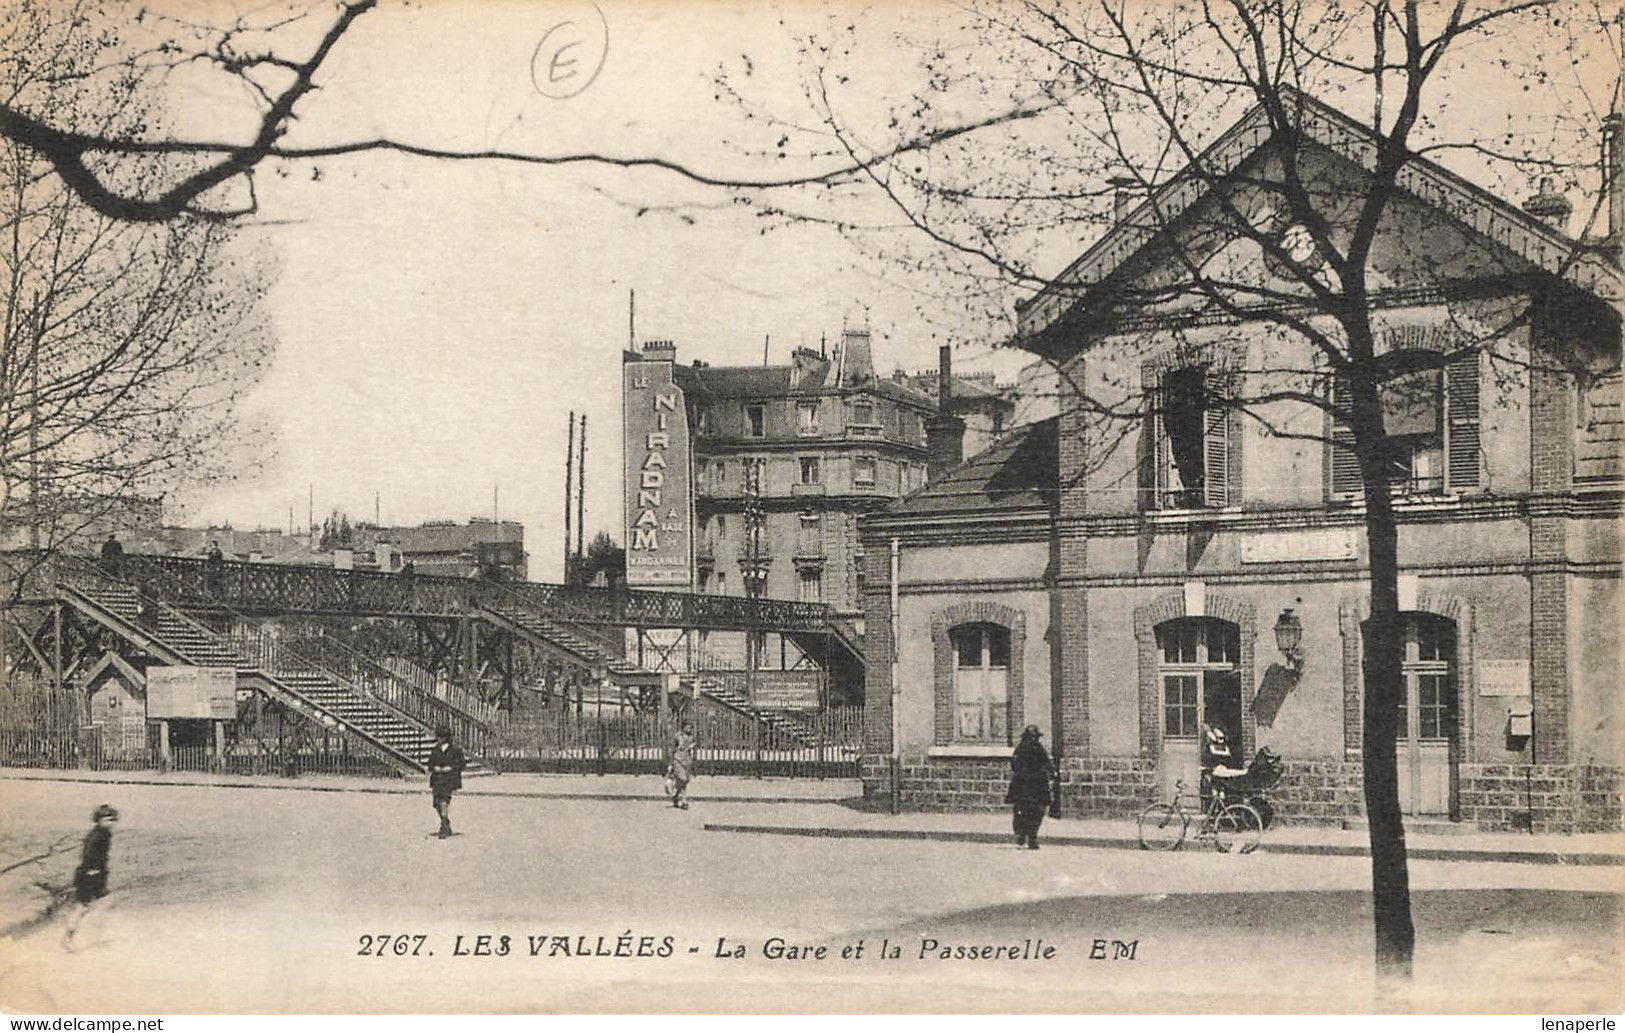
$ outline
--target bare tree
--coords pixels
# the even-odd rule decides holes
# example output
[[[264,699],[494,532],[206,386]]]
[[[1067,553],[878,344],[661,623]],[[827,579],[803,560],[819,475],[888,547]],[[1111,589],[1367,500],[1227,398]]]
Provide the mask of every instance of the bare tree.
[[[910,42],[919,62],[917,88],[880,99],[865,95],[863,29],[844,19],[803,42],[810,117],[769,112],[766,120],[795,145],[840,151],[864,179],[753,202],[781,220],[833,223],[879,259],[945,284],[937,296],[963,298],[944,321],[1003,323],[1007,339],[1055,362],[1063,382],[1061,429],[1088,442],[1088,468],[1060,494],[1126,490],[1147,510],[1240,504],[1203,446],[1245,423],[1271,438],[1314,442],[1325,449],[1328,481],[1363,506],[1370,572],[1361,753],[1370,837],[1378,972],[1408,977],[1415,943],[1396,761],[1404,618],[1399,607],[1397,506],[1416,496],[1482,486],[1477,424],[1451,430],[1443,399],[1478,412],[1480,380],[1509,394],[1541,376],[1583,386],[1619,365],[1619,225],[1606,220],[1597,185],[1599,134],[1612,103],[1616,161],[1620,25],[1615,12],[1584,0],[1515,0],[1431,5],[1408,0],[1202,0],[1170,3],[972,3],[957,24]],[[1513,211],[1424,159],[1453,160],[1502,197],[1543,175],[1548,217],[1568,212],[1557,186],[1591,190],[1575,236]],[[1483,112],[1478,86],[1487,72],[1523,83],[1528,111]],[[1435,333],[1415,334],[1384,314],[1426,298],[1444,314]],[[897,141],[930,139],[937,124],[985,126],[899,156]],[[745,77],[724,68],[718,85],[749,106]],[[1445,443],[1405,425],[1420,413],[1444,424]],[[1142,357],[1168,354],[1166,369],[1142,368]],[[1074,261],[1080,241],[1101,238]]]
[[[495,148],[457,149],[422,141],[375,136],[306,145],[289,139],[299,117],[315,104],[332,56],[353,34],[357,21],[379,9],[379,0],[312,3],[304,10],[249,14],[215,25],[94,0],[65,0],[54,5],[60,19],[99,36],[98,63],[60,69],[68,54],[26,28],[27,18],[14,19],[5,44],[12,52],[36,54],[27,83],[0,99],[0,135],[45,162],[81,202],[102,215],[126,221],[161,222],[184,216],[199,220],[230,221],[260,211],[253,178],[262,167],[288,161],[310,162],[383,151],[429,159],[512,163],[526,166],[650,170],[703,186],[735,190],[761,190],[852,181],[862,166],[830,152],[810,166],[783,173],[708,169],[657,155],[617,154],[606,151],[542,153]],[[40,97],[70,87],[93,94],[112,80],[160,106],[172,73],[183,68],[212,70],[223,85],[241,87],[255,100],[254,112],[213,138],[178,137],[144,122],[93,126],[66,121]],[[926,137],[900,141],[891,156],[914,153],[1013,116],[1001,111],[988,120],[934,127]],[[388,17],[412,5],[402,0],[374,17]],[[7,0],[20,11],[30,11],[38,0]],[[118,174],[133,165],[144,171],[134,179]]]
[[[234,245],[231,227],[185,216],[160,224],[131,223],[92,209],[35,150],[8,138],[0,149],[0,263],[5,278],[0,287],[0,513],[13,528],[26,523],[32,545],[49,549],[138,495],[152,497],[226,476],[252,439],[242,434],[235,407],[271,354],[272,340],[259,307],[270,271]],[[14,6],[0,60],[0,97],[29,96],[33,107],[75,132],[113,134],[161,124],[162,114],[140,95],[132,76],[115,77],[86,90],[85,80],[107,57],[108,39],[72,9],[45,1]],[[109,183],[139,192],[163,173],[138,163],[115,167],[91,166]]]

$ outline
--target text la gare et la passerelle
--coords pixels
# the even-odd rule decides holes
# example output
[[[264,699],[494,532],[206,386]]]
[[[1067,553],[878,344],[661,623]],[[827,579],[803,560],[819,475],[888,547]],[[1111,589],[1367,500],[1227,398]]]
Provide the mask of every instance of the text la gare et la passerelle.
[[[1040,937],[1000,942],[957,941],[924,935],[900,939],[864,937],[834,942],[805,941],[776,936],[749,941],[720,936],[704,943],[683,942],[673,935],[643,935],[631,930],[615,935],[572,935],[481,933],[456,933],[441,955],[454,958],[621,959],[662,959],[685,956],[731,961],[754,959],[773,962],[968,961],[1013,963],[1057,961],[1064,956],[1061,947]],[[366,934],[357,938],[357,956],[405,958],[432,958],[438,953],[429,934]],[[1097,939],[1089,940],[1085,957],[1091,961],[1135,961],[1139,941]]]

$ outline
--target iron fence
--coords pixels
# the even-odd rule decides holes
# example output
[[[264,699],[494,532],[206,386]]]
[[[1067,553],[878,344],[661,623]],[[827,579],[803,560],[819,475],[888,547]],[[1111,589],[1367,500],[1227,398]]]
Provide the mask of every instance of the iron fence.
[[[483,758],[498,772],[530,771],[587,774],[664,773],[672,740],[685,719],[695,729],[697,773],[759,777],[857,777],[862,743],[862,715],[860,707],[795,714],[795,726],[771,721],[760,714],[750,716],[707,706],[691,706],[683,717],[621,709],[603,713],[558,706],[512,718],[492,729]]]

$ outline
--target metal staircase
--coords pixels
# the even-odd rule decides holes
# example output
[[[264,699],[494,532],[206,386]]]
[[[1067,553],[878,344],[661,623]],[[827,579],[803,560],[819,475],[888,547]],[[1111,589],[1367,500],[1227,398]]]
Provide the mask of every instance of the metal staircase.
[[[819,734],[803,722],[782,712],[757,708],[752,706],[747,695],[727,685],[719,679],[705,677],[704,672],[694,675],[696,689],[701,696],[735,713],[752,720],[760,720],[763,725],[799,746],[816,746],[819,742]]]
[[[646,684],[658,679],[658,675],[613,654],[608,643],[588,632],[529,607],[509,602],[483,606],[480,614],[490,622],[545,648],[564,653],[585,666],[602,668],[611,680],[622,685]]]
[[[416,722],[308,660],[274,644],[256,656],[246,656],[227,638],[171,607],[139,595],[134,588],[109,580],[98,584],[77,579],[77,584],[62,584],[63,597],[86,615],[165,663],[230,668],[236,671],[240,683],[247,682],[310,720],[335,729],[367,752],[404,774],[423,774],[434,738]]]

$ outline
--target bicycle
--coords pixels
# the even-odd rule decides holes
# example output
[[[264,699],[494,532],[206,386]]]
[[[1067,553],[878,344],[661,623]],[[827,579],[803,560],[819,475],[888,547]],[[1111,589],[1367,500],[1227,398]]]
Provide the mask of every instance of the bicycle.
[[[1198,818],[1196,839],[1211,839],[1219,852],[1251,853],[1258,845],[1263,834],[1264,820],[1257,810],[1248,804],[1227,801],[1224,790],[1215,786]],[[1142,849],[1167,852],[1178,848],[1186,841],[1192,819],[1181,802],[1185,795],[1185,782],[1181,780],[1176,783],[1173,800],[1153,803],[1140,813],[1138,820],[1139,843]]]

